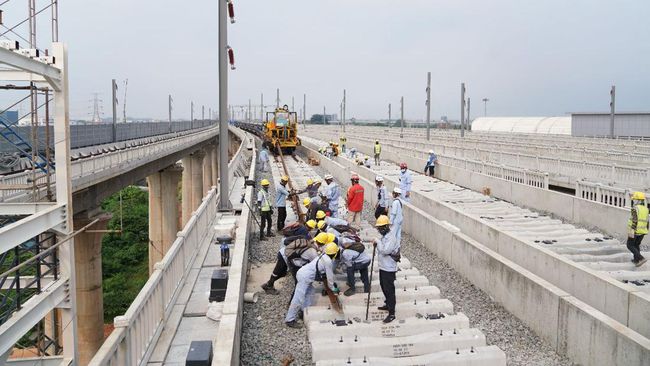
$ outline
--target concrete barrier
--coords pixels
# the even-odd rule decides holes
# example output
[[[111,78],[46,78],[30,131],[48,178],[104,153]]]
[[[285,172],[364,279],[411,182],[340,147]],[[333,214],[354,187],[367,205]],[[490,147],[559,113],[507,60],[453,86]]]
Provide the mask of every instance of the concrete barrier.
[[[415,365],[422,366],[500,366],[506,364],[506,354],[496,346],[487,346],[485,347],[473,347],[469,349],[464,349],[450,350],[427,354],[419,356],[396,358],[371,357],[355,358],[332,360],[325,360],[316,362],[316,366],[411,366]]]
[[[240,364],[240,345],[243,310],[244,293],[246,289],[246,280],[248,264],[248,256],[249,234],[251,223],[251,212],[247,205],[243,205],[238,227],[236,231],[234,243],[234,250],[231,250],[231,260],[226,295],[223,307],[223,311],[216,336],[213,340],[213,366],[221,366],[230,365],[235,366]],[[250,179],[255,179],[256,150],[253,145],[252,154],[253,158],[248,175]],[[253,196],[253,187],[245,187],[245,198],[247,202],[252,202]],[[231,128],[232,132],[239,136],[241,141],[246,142],[247,134],[241,130]],[[241,146],[238,153],[242,151]]]
[[[635,292],[628,293],[627,297],[633,296],[635,301],[628,301],[618,290],[626,290],[613,284],[607,292],[607,280],[599,277],[587,279],[588,272],[580,276],[580,271],[567,271],[569,262],[552,253],[536,252],[524,243],[514,246],[510,243],[501,244],[502,250],[512,245],[511,254],[518,260],[530,255],[528,265],[548,266],[549,275],[557,276],[561,274],[574,285],[584,287],[583,291],[592,291],[594,297],[613,298],[622,302],[624,318],[622,323],[597,310],[490,248],[477,242],[449,223],[430,216],[427,212],[442,213],[444,205],[426,211],[410,205],[404,205],[405,219],[403,229],[425,245],[431,251],[444,259],[470,281],[490,295],[498,302],[533,329],[537,334],[552,345],[559,354],[568,356],[576,362],[584,361],[584,354],[596,354],[610,350],[626,355],[626,365],[646,365],[650,357],[650,340],[624,325],[630,320],[644,322],[639,319],[647,310],[647,298]],[[346,181],[350,168],[340,163],[321,157],[321,166],[341,181]],[[361,183],[366,190],[366,197],[377,197],[374,182],[367,178],[371,172],[355,165],[354,170],[361,175]],[[487,232],[481,236],[495,241],[498,248],[503,237],[499,236],[499,231],[481,222],[469,222],[461,228],[486,227]],[[599,365],[612,365],[621,363],[610,363],[611,357],[589,358],[588,364]],[[319,155],[303,145],[299,151],[304,154]],[[636,312],[632,319],[627,318],[632,302]],[[459,213],[446,212],[452,218],[463,216]],[[564,272],[558,266],[558,260],[565,262]],[[613,306],[611,300],[603,299],[604,304]],[[423,201],[416,196],[411,201]],[[582,327],[580,333],[574,333],[578,327]],[[589,342],[577,338],[589,338]],[[622,315],[610,308],[615,314]],[[603,288],[596,288],[602,283]]]

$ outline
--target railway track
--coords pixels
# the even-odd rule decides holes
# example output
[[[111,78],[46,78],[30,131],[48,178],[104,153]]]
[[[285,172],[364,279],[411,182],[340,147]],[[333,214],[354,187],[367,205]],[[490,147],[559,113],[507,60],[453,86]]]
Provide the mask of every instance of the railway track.
[[[385,313],[375,308],[383,303],[383,295],[379,286],[377,264],[372,275],[372,285],[369,304],[365,293],[358,293],[349,297],[339,297],[344,312],[335,311],[327,297],[321,296],[318,287],[312,305],[305,310],[304,323],[308,330],[308,336],[312,352],[312,361],[318,365],[506,365],[506,354],[497,347],[487,345],[485,337],[481,331],[469,326],[469,319],[461,312],[456,312],[453,305],[449,300],[441,298],[440,292],[417,268],[413,268],[407,258],[403,258],[397,277],[397,319],[389,324],[382,324]],[[305,186],[308,178],[317,178],[317,174],[312,167],[296,156],[289,160],[282,156],[278,156],[271,170],[276,181],[284,174],[289,176],[290,189]],[[360,234],[367,246],[366,250],[372,251],[371,240],[378,235],[373,226],[364,220]],[[288,215],[289,220],[298,219],[302,214],[295,198],[294,204]],[[345,215],[345,201],[341,198],[339,215]],[[345,275],[337,274],[337,282],[345,283]],[[369,317],[366,322],[365,315],[367,303],[370,308]]]

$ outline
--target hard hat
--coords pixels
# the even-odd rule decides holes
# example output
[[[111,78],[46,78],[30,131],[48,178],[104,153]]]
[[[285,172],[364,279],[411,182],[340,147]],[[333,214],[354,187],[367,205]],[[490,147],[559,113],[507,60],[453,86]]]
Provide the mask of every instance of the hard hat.
[[[633,193],[631,199],[639,201],[644,200],[646,199],[645,195],[643,192],[639,192],[637,191]]]
[[[379,216],[376,222],[376,227],[383,226],[391,224],[390,223],[388,216],[384,215],[380,215],[382,216]]]
[[[269,180],[265,179],[262,179],[261,181],[261,185],[264,186],[269,186],[270,184]]]
[[[288,182],[289,178],[287,175],[283,175],[281,178],[281,182],[282,181]]]
[[[330,255],[334,255],[338,253],[339,249],[338,245],[335,243],[331,242],[327,244],[325,248],[325,254]]]
[[[314,239],[315,242],[321,245],[326,244],[328,236],[327,233],[322,232],[324,233],[319,233]]]
[[[314,185],[315,184],[319,184],[321,183],[320,179],[317,178],[313,180]]]
[[[321,221],[318,221],[317,226],[319,230],[323,229],[323,228],[326,224],[327,223],[323,220],[319,220]]]
[[[375,140],[375,143],[378,144],[380,142],[377,140]]]
[[[334,177],[330,174],[326,174],[324,178],[326,179],[324,180],[332,180],[333,178]]]
[[[308,178],[306,182],[308,186],[309,185],[311,185],[315,182],[310,178]]]
[[[333,243],[336,238],[336,236],[334,234],[330,233],[326,233],[327,235],[326,243]]]
[[[383,182],[384,180],[385,179],[381,176],[376,176],[375,181],[378,182]]]
[[[318,210],[316,214],[316,218],[320,220],[320,219],[324,219],[326,216],[325,212],[321,210]]]
[[[402,194],[402,190],[398,187],[396,187],[393,189],[393,193],[396,193],[401,195]]]
[[[370,157],[366,156],[365,155],[364,160],[368,160],[369,158]]]
[[[359,175],[355,173],[356,174],[352,174],[351,176],[351,180],[356,180],[356,181],[360,180],[360,179]]]
[[[400,169],[406,169],[408,167],[406,163],[405,162],[401,162],[403,163],[400,163]]]
[[[315,228],[317,224],[315,220],[309,220],[306,222],[306,226],[310,228],[310,229],[314,229]]]
[[[303,204],[306,208],[307,207],[310,205],[311,201],[309,198],[304,198],[303,200]]]
[[[435,152],[433,150],[428,150],[430,151],[427,153],[432,154]]]

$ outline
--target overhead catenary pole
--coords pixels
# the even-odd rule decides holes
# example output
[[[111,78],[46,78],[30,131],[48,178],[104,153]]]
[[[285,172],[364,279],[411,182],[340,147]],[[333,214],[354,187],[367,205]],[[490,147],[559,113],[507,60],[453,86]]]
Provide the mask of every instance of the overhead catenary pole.
[[[306,92],[303,96],[303,126],[306,130]]]
[[[190,121],[193,121],[194,119],[194,103],[195,102],[191,101],[191,112]]]
[[[260,107],[261,105],[260,112],[260,119],[263,124],[264,118],[264,95],[265,94],[261,93],[261,102]]]
[[[276,89],[276,108],[279,108],[280,106],[280,89],[278,89],[280,88]]]
[[[467,124],[466,124],[468,131],[471,129],[471,120],[470,116],[471,108],[470,110],[471,102],[471,98],[468,97],[467,100],[467,116],[466,118]]]
[[[615,99],[616,89],[615,85],[611,85],[610,96],[610,138],[614,138],[615,136]]]
[[[293,111],[291,112],[295,111],[295,101],[293,96],[292,97],[291,111]]]
[[[249,99],[248,109],[248,113],[247,118],[248,116],[247,120],[249,124],[250,123],[252,118],[251,119],[252,114],[251,109],[251,99]]]
[[[401,100],[401,121],[400,138],[403,138],[404,122],[404,98],[402,95]]]
[[[323,124],[327,124],[326,109],[325,105],[323,108]]]
[[[460,120],[461,126],[461,137],[464,137],[464,128],[465,108],[465,94],[466,90],[465,87],[465,83],[461,83],[461,115]]]
[[[430,140],[430,122],[431,92],[430,88],[431,84],[431,72],[427,72],[427,86],[426,91],[427,97],[426,104],[427,110],[426,115],[427,133],[426,131],[427,136],[427,140]]]
[[[391,121],[392,115],[391,117],[392,111],[392,107],[390,102],[388,105],[388,126],[390,129],[391,125]]]
[[[205,107],[206,106],[202,105],[202,120],[205,120]]]
[[[218,38],[219,62],[219,140],[219,185],[219,198],[218,209],[224,211],[230,209],[229,193],[228,154],[229,145],[228,120],[228,55],[227,32],[227,12],[228,0],[218,0],[219,4],[218,8],[219,30]]]
[[[117,124],[116,126],[117,120],[117,87],[116,80],[112,78],[112,142],[117,142]]]
[[[342,111],[343,125],[343,133],[345,133],[346,123],[346,91],[344,88],[343,95]]]
[[[168,109],[169,127],[169,131],[171,134],[172,130],[172,96],[170,95],[168,95]]]

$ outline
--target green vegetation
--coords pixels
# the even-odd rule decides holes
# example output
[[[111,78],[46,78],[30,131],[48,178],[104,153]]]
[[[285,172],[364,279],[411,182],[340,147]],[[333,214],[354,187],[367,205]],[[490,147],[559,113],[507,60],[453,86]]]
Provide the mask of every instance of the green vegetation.
[[[103,237],[102,248],[103,287],[104,299],[104,321],[111,324],[114,317],[124,314],[148,279],[148,193],[134,186],[130,186],[121,191],[122,197],[123,233],[108,233]],[[120,194],[116,193],[102,203],[102,209],[113,215],[108,225],[108,230],[120,230]]]

